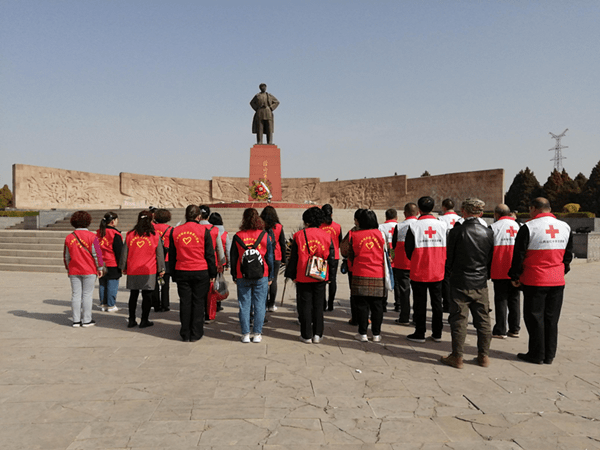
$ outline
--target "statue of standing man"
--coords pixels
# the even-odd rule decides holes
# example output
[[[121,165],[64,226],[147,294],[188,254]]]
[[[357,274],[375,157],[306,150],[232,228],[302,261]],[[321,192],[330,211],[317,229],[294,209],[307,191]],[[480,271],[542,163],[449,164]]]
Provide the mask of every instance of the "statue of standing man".
[[[259,86],[260,92],[254,96],[250,103],[250,105],[255,112],[252,125],[252,133],[257,135],[257,144],[262,144],[262,139],[263,133],[266,134],[267,140],[267,144],[272,144],[272,135],[274,131],[274,117],[273,112],[279,104],[279,101],[271,94],[266,92],[267,86],[263,82]]]

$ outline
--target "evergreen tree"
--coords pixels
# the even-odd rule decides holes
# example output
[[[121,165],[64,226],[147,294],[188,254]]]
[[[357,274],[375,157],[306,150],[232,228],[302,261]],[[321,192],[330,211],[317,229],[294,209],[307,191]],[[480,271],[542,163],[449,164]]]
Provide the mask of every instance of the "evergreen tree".
[[[0,209],[3,209],[7,207],[12,205],[12,199],[13,197],[11,192],[8,186],[7,187],[6,183],[2,189],[0,189]]]
[[[515,177],[508,191],[505,196],[505,202],[511,210],[516,210],[520,212],[527,212],[531,203],[531,200],[542,195],[542,190],[540,185],[533,172],[527,167],[519,172]]]
[[[597,217],[600,217],[600,160],[597,165],[593,168],[588,181],[583,188],[580,197],[580,202],[583,211],[586,211],[595,213]]]
[[[543,196],[549,200],[553,211],[560,212],[563,210],[564,205],[577,200],[577,194],[579,193],[579,189],[577,185],[570,177],[564,168],[562,173],[554,169],[543,187]]]
[[[575,178],[574,181],[580,189],[581,191],[585,185],[587,183],[588,179],[585,175],[580,172]]]
[[[430,174],[426,169],[421,176],[422,177],[432,176]]]

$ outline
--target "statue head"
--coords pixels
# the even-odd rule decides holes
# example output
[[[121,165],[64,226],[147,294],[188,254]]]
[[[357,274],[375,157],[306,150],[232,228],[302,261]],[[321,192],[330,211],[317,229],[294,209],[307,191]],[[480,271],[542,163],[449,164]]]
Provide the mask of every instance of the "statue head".
[[[265,83],[261,83],[259,86],[259,88],[262,93],[266,92],[267,86]]]

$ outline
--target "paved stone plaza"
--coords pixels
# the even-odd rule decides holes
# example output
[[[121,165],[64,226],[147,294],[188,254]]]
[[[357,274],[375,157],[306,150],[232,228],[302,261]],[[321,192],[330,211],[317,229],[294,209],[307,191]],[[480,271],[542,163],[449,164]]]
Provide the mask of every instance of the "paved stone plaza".
[[[121,311],[111,314],[94,310],[95,328],[72,328],[70,318],[70,287],[66,274],[0,272],[0,444],[2,449],[229,449],[302,450],[325,449],[363,450],[512,449],[600,449],[600,263],[575,262],[567,280],[566,296],[561,318],[558,356],[553,365],[534,365],[516,360],[516,353],[527,350],[527,333],[523,325],[521,339],[492,340],[491,366],[485,370],[469,360],[462,371],[440,364],[439,357],[450,352],[449,328],[445,325],[442,343],[411,344],[405,338],[413,329],[393,324],[397,314],[390,312],[385,315],[381,344],[353,341],[356,328],[349,326],[348,280],[341,274],[335,312],[326,313],[325,339],[321,345],[299,343],[293,303],[294,291],[288,286],[284,307],[269,315],[262,344],[240,344],[235,291],[214,323],[207,325],[204,339],[195,343],[180,343],[176,288],[172,287],[173,307],[170,312],[150,315],[156,326],[143,330],[126,328],[128,291],[121,288],[117,301]],[[475,358],[475,336],[471,327],[466,350]]]

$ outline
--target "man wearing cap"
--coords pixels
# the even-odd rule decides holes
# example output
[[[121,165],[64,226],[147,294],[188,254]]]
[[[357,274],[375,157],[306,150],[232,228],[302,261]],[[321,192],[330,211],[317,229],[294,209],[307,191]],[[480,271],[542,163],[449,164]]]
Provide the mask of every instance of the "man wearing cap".
[[[477,363],[483,367],[489,367],[489,350],[491,339],[491,324],[489,314],[489,304],[487,284],[489,277],[494,243],[492,230],[482,224],[477,220],[483,215],[484,202],[476,198],[467,198],[462,205],[462,216],[465,221],[461,224],[456,224],[448,235],[446,269],[450,276],[451,294],[450,312],[449,321],[451,327],[452,345],[452,353],[446,357],[440,358],[443,363],[459,369],[463,367],[463,353],[467,330],[469,311],[473,317],[473,323],[477,331],[477,346],[478,350]]]
[[[518,359],[535,364],[552,364],[557,348],[558,323],[563,300],[565,281],[564,275],[569,271],[572,258],[573,239],[569,225],[552,215],[549,200],[540,196],[531,202],[530,215],[532,219],[521,227],[516,237],[511,266],[508,273],[515,287],[522,287],[524,297],[523,306],[523,317],[529,335],[528,352],[517,354]]]
[[[494,210],[495,221],[490,227],[494,234],[494,251],[491,269],[491,276],[494,286],[494,298],[495,324],[492,331],[492,338],[505,339],[509,336],[518,339],[520,328],[520,294],[518,289],[512,285],[508,272],[511,264],[515,239],[520,226],[512,216],[507,205],[499,203]]]

